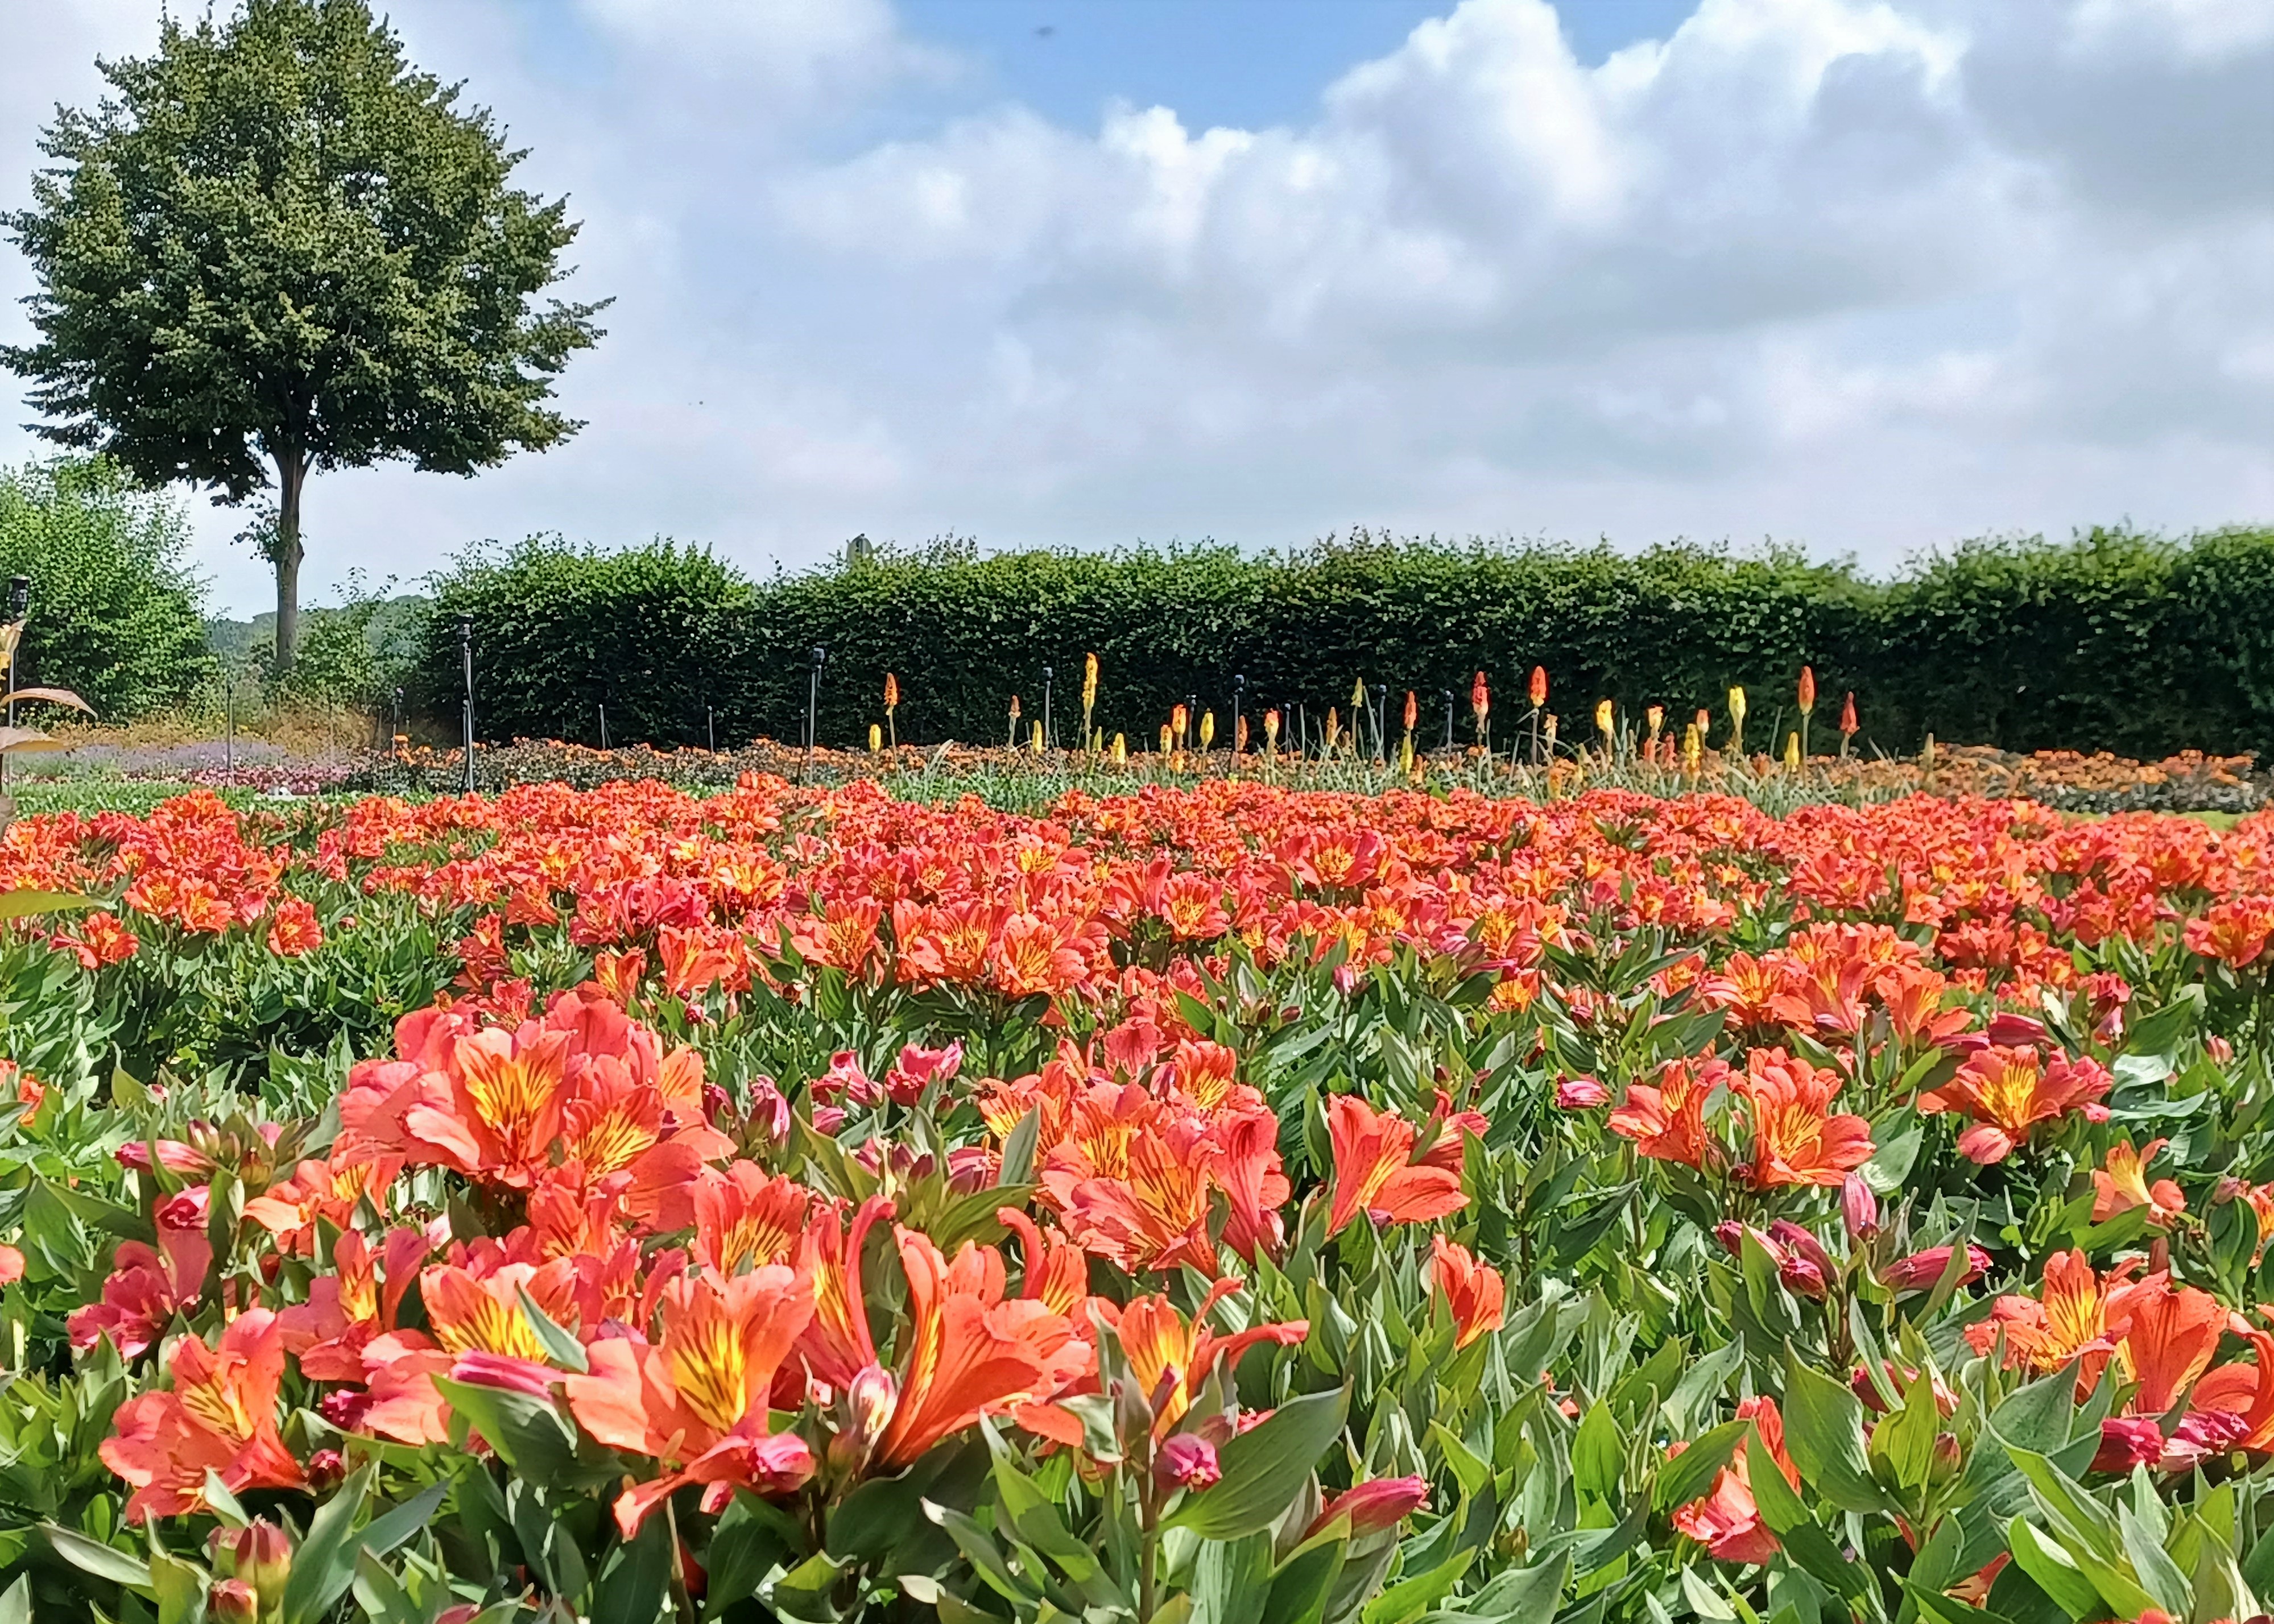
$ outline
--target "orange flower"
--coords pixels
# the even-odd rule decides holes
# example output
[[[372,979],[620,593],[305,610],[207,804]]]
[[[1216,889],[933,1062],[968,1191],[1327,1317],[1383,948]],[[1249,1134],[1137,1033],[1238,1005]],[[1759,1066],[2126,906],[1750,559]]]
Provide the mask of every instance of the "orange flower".
[[[1966,1338],[1977,1353],[1988,1353],[2003,1335],[2006,1363],[2048,1373],[2079,1360],[2079,1394],[2090,1392],[2115,1349],[2115,1334],[2122,1328],[2120,1312],[2125,1269],[2104,1278],[2097,1274],[2083,1251],[2051,1254],[2044,1262],[2040,1299],[2009,1294],[1997,1298],[1990,1319],[1966,1327]]]
[[[1457,1332],[1456,1349],[1465,1348],[1487,1332],[1500,1327],[1504,1322],[1504,1280],[1499,1272],[1479,1261],[1467,1249],[1438,1235],[1432,1237],[1431,1277],[1435,1289],[1445,1297]]]
[[[2168,1140],[2159,1139],[2135,1151],[2128,1138],[2109,1147],[2103,1169],[2093,1170],[2096,1195],[2092,1214],[2093,1222],[2102,1222],[2116,1214],[2140,1207],[2149,1207],[2150,1224],[2161,1228],[2186,1212],[2185,1194],[2173,1180],[2161,1179],[2149,1185],[2144,1169]]]
[[[815,1312],[813,1279],[808,1271],[771,1264],[730,1280],[708,1272],[676,1278],[664,1287],[659,1341],[651,1343],[614,1337],[596,1342],[588,1348],[589,1372],[561,1380],[570,1410],[585,1431],[605,1446],[655,1458],[674,1468],[655,1479],[627,1487],[614,1505],[621,1538],[631,1539],[653,1508],[682,1485],[704,1484],[703,1508],[721,1511],[736,1486],[771,1495],[795,1488],[812,1474],[815,1461],[802,1439],[769,1432],[769,1396],[776,1374]]]
[[[277,906],[267,939],[270,951],[285,958],[297,957],[320,946],[325,939],[312,906],[304,899],[294,898]]]
[[[1543,666],[1535,665],[1531,674],[1529,683],[1529,697],[1532,707],[1536,710],[1545,705],[1548,695],[1548,679]]]
[[[1163,1438],[1174,1430],[1219,1368],[1228,1389],[1239,1360],[1248,1349],[1264,1342],[1284,1347],[1299,1343],[1308,1332],[1306,1320],[1260,1324],[1228,1335],[1220,1335],[1206,1324],[1215,1306],[1244,1283],[1236,1278],[1216,1281],[1188,1323],[1165,1296],[1140,1296],[1118,1312],[1116,1335],[1139,1391],[1154,1407],[1153,1435]]]
[[[1812,712],[1817,695],[1817,682],[1811,665],[1804,665],[1798,681],[1797,693],[1798,708],[1804,716]]]
[[[1733,1092],[1746,1103],[1754,1130],[1752,1162],[1740,1175],[1757,1190],[1798,1184],[1839,1185],[1847,1173],[1868,1161],[1873,1153],[1867,1121],[1857,1115],[1828,1113],[1841,1084],[1839,1074],[1776,1049],[1751,1051],[1745,1071],[1733,1077]]]
[[[209,1470],[230,1490],[297,1488],[305,1482],[302,1469],[281,1440],[275,1415],[285,1357],[277,1317],[265,1309],[252,1309],[230,1322],[214,1348],[192,1336],[177,1344],[170,1365],[172,1389],[144,1392],[128,1402],[117,1414],[115,1433],[100,1446],[101,1457],[119,1477],[136,1487],[124,1509],[127,1521],[185,1515],[206,1509],[205,1482]]]
[[[2121,1373],[2139,1385],[2127,1407],[2135,1415],[2160,1416],[2170,1410],[2209,1366],[2229,1320],[2228,1311],[2210,1294],[2191,1287],[2171,1288],[2167,1275],[2157,1274],[2121,1289],[2112,1306],[2112,1317],[2121,1315],[2123,1326],[2116,1353]]]
[[[1089,1366],[1094,1356],[1066,1318],[1036,1297],[1005,1298],[1005,1269],[999,1252],[966,1241],[951,1264],[927,1236],[896,1226],[895,1237],[908,1288],[905,1345],[900,1350],[891,1417],[877,1440],[874,1458],[882,1469],[896,1469],[914,1462],[943,1438],[972,1425],[983,1410],[1008,1410],[1020,1415],[1047,1400]]]
[[[1634,1141],[1643,1156],[1675,1162],[1702,1170],[1711,1145],[1704,1124],[1703,1109],[1708,1097],[1730,1074],[1726,1062],[1710,1056],[1702,1061],[1674,1061],[1661,1070],[1657,1086],[1630,1084],[1621,1104],[1606,1119],[1611,1131]]]
[[[2035,1125],[2079,1109],[2089,1121],[2106,1121],[2108,1109],[2099,1102],[2113,1085],[2107,1071],[2090,1058],[2042,1057],[2036,1049],[1992,1046],[1969,1057],[1952,1081],[1919,1095],[1916,1108],[1923,1114],[1957,1112],[1974,1117],[1975,1124],[1959,1136],[1958,1149],[1978,1164],[2000,1162],[2024,1141]]]
[[[725,1277],[743,1268],[789,1263],[797,1252],[815,1201],[812,1193],[787,1176],[768,1177],[761,1167],[740,1160],[723,1170],[704,1169],[694,1189],[695,1258],[700,1264]]]
[[[1775,1536],[1762,1520],[1750,1485],[1756,1441],[1796,1490],[1800,1483],[1798,1469],[1787,1452],[1781,1413],[1773,1399],[1764,1395],[1740,1402],[1737,1418],[1751,1420],[1754,1431],[1718,1475],[1707,1494],[1676,1509],[1671,1521],[1677,1530],[1701,1544],[1716,1560],[1748,1563],[1766,1562],[1781,1549]],[[1668,1453],[1677,1455],[1685,1446],[1678,1444]]]
[[[1483,723],[1489,712],[1489,691],[1486,673],[1480,669],[1472,679],[1470,699],[1472,714],[1479,724]]]
[[[1333,1160],[1328,1235],[1337,1234],[1363,1212],[1378,1225],[1427,1222],[1459,1210],[1466,1203],[1458,1172],[1412,1160],[1416,1135],[1413,1125],[1392,1111],[1376,1112],[1354,1094],[1337,1094],[1329,1099],[1326,1107]]]
[[[1839,723],[1839,731],[1844,735],[1851,736],[1859,731],[1859,726],[1854,693],[1850,691],[1845,695]]]

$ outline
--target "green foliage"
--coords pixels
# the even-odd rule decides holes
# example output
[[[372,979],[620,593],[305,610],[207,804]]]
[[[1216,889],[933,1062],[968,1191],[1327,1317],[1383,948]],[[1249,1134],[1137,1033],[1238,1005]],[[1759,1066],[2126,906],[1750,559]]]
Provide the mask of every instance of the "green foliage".
[[[33,379],[32,402],[56,420],[41,431],[64,445],[102,448],[149,482],[189,478],[240,503],[275,482],[282,647],[291,651],[301,484],[310,471],[404,458],[423,470],[464,474],[561,440],[578,426],[545,404],[568,355],[596,342],[595,305],[531,302],[565,274],[559,257],[576,232],[562,205],[508,185],[517,158],[486,111],[457,108],[458,90],[407,65],[395,37],[361,0],[248,0],[224,20],[164,21],[156,55],[102,64],[112,93],[95,110],[62,109],[41,145],[56,166],[34,178],[33,207],[4,220],[41,280],[30,304],[39,342],[0,351],[0,360]]]
[[[1251,727],[1274,705],[1293,739],[1299,706],[1314,738],[1329,706],[1347,710],[1355,679],[1391,704],[1415,690],[1423,745],[1442,741],[1447,690],[1454,695],[1457,742],[1474,738],[1466,696],[1473,673],[1492,674],[1494,739],[1505,747],[1528,725],[1525,678],[1544,665],[1569,739],[1600,697],[1627,711],[1663,703],[1676,726],[1699,706],[1721,716],[1730,685],[1751,690],[1754,741],[1773,741],[1797,721],[1790,694],[1803,663],[1819,680],[1815,748],[1829,742],[1843,692],[1856,692],[1865,749],[1914,750],[1924,736],[2016,748],[2108,749],[2150,758],[2185,749],[2274,751],[2274,530],[2238,529],[2179,541],[2098,530],[2068,543],[1998,539],[1964,544],[1886,583],[1786,551],[1744,558],[1720,549],[1671,545],[1630,557],[1603,547],[1456,545],[1357,535],[1287,556],[1245,557],[1231,549],[983,556],[955,542],[914,553],[862,546],[826,569],[754,583],[704,552],[659,543],[614,555],[534,538],[501,555],[471,554],[442,578],[420,660],[427,703],[438,718],[456,718],[459,686],[456,615],[473,618],[481,734],[597,741],[597,705],[607,703],[613,741],[703,742],[704,704],[717,708],[719,739],[802,737],[812,647],[825,648],[818,732],[824,742],[856,743],[881,719],[884,673],[897,674],[900,742],[1005,742],[1015,693],[1027,726],[1042,717],[1043,667],[1054,667],[1053,731],[1061,744],[1078,741],[1082,658],[1096,651],[1103,669],[1095,726],[1141,746],[1187,696],[1216,712],[1227,743],[1236,677],[1243,675]]]
[[[172,500],[138,488],[117,464],[106,461],[67,458],[0,470],[0,575],[24,575],[32,581],[31,612],[19,655],[19,684],[41,683],[77,691],[106,719],[127,720],[184,701],[213,669],[205,648],[200,607],[204,588],[187,566],[188,532],[184,514]]]

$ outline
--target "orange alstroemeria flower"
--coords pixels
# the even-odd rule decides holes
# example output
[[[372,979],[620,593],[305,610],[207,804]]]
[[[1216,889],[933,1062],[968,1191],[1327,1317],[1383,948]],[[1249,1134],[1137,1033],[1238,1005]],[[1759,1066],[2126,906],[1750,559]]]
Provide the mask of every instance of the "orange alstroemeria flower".
[[[1438,1235],[1432,1237],[1431,1278],[1435,1289],[1445,1297],[1457,1332],[1456,1349],[1463,1348],[1504,1323],[1504,1279],[1499,1272],[1478,1260],[1467,1249]]]
[[[1859,1116],[1830,1112],[1841,1082],[1839,1073],[1776,1049],[1751,1051],[1745,1071],[1731,1076],[1732,1092],[1743,1102],[1753,1126],[1753,1155],[1739,1175],[1757,1190],[1794,1185],[1840,1185],[1848,1173],[1869,1161],[1874,1151],[1867,1121]]]
[[[1139,1297],[1119,1311],[1115,1332],[1139,1390],[1155,1408],[1154,1436],[1165,1437],[1174,1430],[1219,1366],[1228,1385],[1239,1361],[1250,1348],[1265,1343],[1285,1347],[1299,1343],[1307,1334],[1307,1320],[1262,1324],[1231,1335],[1219,1335],[1206,1324],[1212,1309],[1245,1282],[1228,1277],[1215,1282],[1188,1322],[1165,1296]]]
[[[393,1330],[401,1301],[431,1249],[429,1237],[418,1229],[400,1228],[388,1233],[377,1255],[359,1231],[345,1229],[334,1244],[334,1273],[316,1275],[310,1282],[307,1301],[282,1309],[278,1316],[285,1347],[298,1361],[301,1372],[312,1380],[357,1382],[365,1379],[364,1348],[373,1338]]]
[[[797,1252],[814,1207],[814,1194],[787,1176],[770,1176],[754,1163],[738,1161],[723,1170],[704,1169],[696,1182],[694,1192],[695,1234],[694,1254],[698,1263],[725,1276],[743,1267],[790,1263]]]
[[[1991,1317],[1966,1327],[1965,1336],[1977,1353],[1988,1353],[2003,1337],[2006,1365],[2048,1373],[2079,1361],[2079,1394],[2089,1394],[2112,1354],[2122,1326],[2121,1307],[2127,1269],[2119,1269],[2105,1278],[2097,1274],[2083,1251],[2052,1253],[2045,1260],[2039,1298],[2008,1293],[1995,1300]]]
[[[1716,1056],[1701,1061],[1671,1061],[1660,1071],[1657,1085],[1630,1084],[1623,1099],[1607,1118],[1609,1130],[1634,1142],[1642,1155],[1703,1169],[1712,1145],[1703,1118],[1704,1107],[1712,1092],[1729,1078],[1729,1067]]]
[[[177,1344],[171,1361],[172,1388],[140,1393],[119,1410],[115,1433],[100,1447],[101,1458],[122,1478],[136,1486],[124,1511],[127,1521],[184,1515],[206,1509],[205,1484],[209,1470],[231,1491],[299,1488],[305,1477],[280,1437],[275,1415],[285,1357],[282,1331],[274,1313],[253,1308],[232,1321],[212,1349],[193,1336]]]
[[[2142,1207],[2150,1207],[2150,1222],[2159,1228],[2185,1213],[2186,1197],[2175,1181],[2162,1178],[2149,1184],[2144,1170],[2168,1140],[2158,1139],[2136,1150],[2128,1139],[2110,1147],[2102,1169],[2092,1171],[2096,1191],[2092,1222],[2099,1223],[2121,1212]]]
[[[623,1538],[631,1539],[654,1507],[684,1484],[704,1485],[704,1508],[716,1514],[738,1485],[765,1495],[793,1490],[813,1473],[814,1458],[802,1438],[769,1432],[769,1397],[778,1367],[788,1357],[814,1312],[813,1280],[806,1270],[770,1264],[729,1280],[709,1271],[673,1280],[664,1289],[659,1340],[652,1343],[613,1336],[589,1345],[590,1372],[561,1380],[570,1410],[584,1430],[606,1447],[655,1458],[674,1467],[655,1479],[627,1487],[614,1504],[615,1522]]]
[[[1333,1162],[1328,1234],[1335,1235],[1363,1213],[1379,1225],[1428,1222],[1460,1210],[1466,1203],[1458,1172],[1412,1159],[1417,1135],[1414,1125],[1392,1111],[1376,1111],[1354,1094],[1337,1094],[1328,1100],[1327,1113]]]
[[[573,1329],[579,1318],[576,1305],[577,1263],[565,1257],[540,1265],[508,1261],[481,1274],[459,1265],[439,1264],[419,1274],[421,1296],[433,1335],[403,1328],[373,1337],[362,1349],[371,1401],[358,1412],[357,1429],[412,1444],[448,1442],[450,1435],[450,1411],[432,1378],[447,1374],[458,1357],[475,1353],[540,1367],[546,1364],[546,1351],[519,1301],[523,1289],[548,1317]]]
[[[2106,1121],[2109,1110],[2100,1102],[2113,1085],[2106,1070],[2090,1058],[2043,1057],[2036,1049],[1992,1046],[1969,1056],[1951,1081],[1919,1095],[1916,1107],[1923,1114],[1954,1112],[1973,1117],[1975,1124],[1960,1134],[1957,1148],[1976,1163],[1988,1165],[2001,1162],[2025,1140],[2036,1124],[2079,1110],[2090,1121]]]
[[[2123,1290],[2116,1309],[2125,1320],[2116,1355],[2121,1373],[2139,1385],[2127,1407],[2135,1415],[2162,1416],[2172,1409],[2209,1367],[2230,1319],[2229,1312],[2211,1294],[2191,1287],[2172,1288],[2167,1276],[2157,1273]]]
[[[1756,1442],[1794,1489],[1799,1488],[1799,1470],[1787,1451],[1781,1413],[1773,1399],[1764,1395],[1740,1402],[1737,1418],[1751,1420],[1754,1432],[1719,1473],[1707,1494],[1676,1509],[1671,1518],[1675,1530],[1701,1544],[1716,1560],[1758,1564],[1770,1560],[1781,1548],[1774,1534],[1762,1520],[1751,1486]],[[1677,1444],[1669,1453],[1678,1455],[1683,1446]]]
[[[1037,1297],[1005,1298],[1005,1266],[998,1251],[966,1241],[951,1263],[928,1237],[896,1226],[895,1237],[908,1287],[905,1346],[900,1351],[892,1415],[876,1445],[873,1458],[880,1470],[895,1470],[917,1459],[940,1440],[975,1423],[982,1411],[1010,1411],[1026,1425],[1052,1425],[1040,1411],[1050,1398],[1094,1366],[1095,1353],[1070,1320]]]

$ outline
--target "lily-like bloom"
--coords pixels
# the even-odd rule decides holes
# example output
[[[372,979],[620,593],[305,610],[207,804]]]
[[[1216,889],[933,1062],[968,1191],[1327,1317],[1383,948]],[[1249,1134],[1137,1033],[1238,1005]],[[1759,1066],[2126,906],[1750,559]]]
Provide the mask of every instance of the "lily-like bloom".
[[[1224,1278],[1215,1283],[1188,1322],[1164,1296],[1138,1297],[1121,1310],[1114,1330],[1140,1392],[1155,1407],[1154,1435],[1163,1438],[1174,1430],[1219,1366],[1228,1385],[1239,1361],[1248,1349],[1262,1343],[1291,1347],[1307,1335],[1307,1320],[1263,1324],[1231,1335],[1219,1335],[1206,1323],[1214,1307],[1244,1282]]]
[[[1438,1235],[1432,1237],[1431,1278],[1435,1289],[1444,1297],[1457,1330],[1456,1349],[1464,1348],[1504,1322],[1504,1282],[1501,1273],[1478,1260],[1467,1249]]]
[[[1630,1084],[1623,1100],[1607,1119],[1611,1131],[1635,1142],[1638,1151],[1645,1156],[1703,1169],[1711,1146],[1702,1116],[1707,1098],[1730,1074],[1727,1064],[1715,1056],[1702,1061],[1673,1061],[1661,1070],[1657,1085]]]
[[[2127,1408],[2135,1413],[2161,1416],[2172,1409],[2209,1366],[2229,1320],[2228,1311],[2210,1294],[2191,1287],[2172,1288],[2167,1276],[2157,1273],[2120,1291],[2115,1309],[2124,1321],[2116,1353],[2122,1374],[2140,1384]]]
[[[1069,1320],[1036,1297],[1005,1298],[1005,1270],[1000,1252],[967,1241],[951,1263],[927,1236],[896,1226],[895,1237],[908,1286],[905,1347],[900,1351],[898,1391],[892,1417],[877,1442],[874,1459],[888,1470],[911,1463],[943,1438],[974,1424],[983,1410],[1006,1410],[1021,1420],[1092,1365],[1095,1355]]]
[[[2241,1423],[2235,1445],[2261,1456],[2274,1451],[2274,1337],[2255,1327],[2246,1334],[2255,1353],[2255,1364],[2231,1363],[2207,1372],[2197,1384],[2189,1401],[2195,1410],[2234,1414]]]
[[[1427,1222],[1449,1214],[1466,1205],[1457,1171],[1412,1161],[1416,1135],[1413,1125],[1392,1111],[1376,1112],[1355,1095],[1339,1094],[1329,1100],[1326,1110],[1334,1164],[1327,1233],[1336,1234],[1363,1213],[1379,1225]]]
[[[1753,1127],[1753,1155],[1740,1175],[1757,1190],[1794,1185],[1837,1185],[1874,1154],[1867,1121],[1860,1116],[1834,1113],[1831,1109],[1841,1082],[1838,1073],[1774,1049],[1750,1052],[1745,1071],[1732,1077],[1732,1090],[1744,1103]]]
[[[1975,1120],[1959,1137],[1958,1150],[1979,1165],[1999,1163],[2024,1141],[2037,1124],[2079,1111],[2090,1121],[2106,1121],[2109,1110],[2101,1101],[2113,1085],[2106,1070],[2090,1058],[2044,1057],[2035,1049],[1991,1045],[1969,1057],[1950,1082],[1920,1095],[1916,1104],[1922,1114],[1959,1113]]]
[[[627,1487],[614,1504],[615,1522],[623,1538],[631,1539],[655,1507],[684,1484],[703,1484],[704,1509],[721,1510],[738,1485],[765,1495],[792,1490],[811,1475],[815,1462],[802,1439],[769,1432],[769,1396],[776,1373],[814,1312],[813,1281],[803,1269],[769,1265],[730,1279],[709,1273],[681,1276],[665,1287],[659,1342],[610,1337],[590,1345],[590,1372],[561,1379],[571,1411],[584,1429],[606,1446],[659,1459],[673,1469],[655,1479]]]
[[[2150,1223],[2162,1229],[2186,1211],[2186,1197],[2174,1180],[2160,1179],[2150,1185],[2144,1171],[2167,1140],[2157,1138],[2136,1151],[2128,1138],[2109,1147],[2103,1168],[2093,1172],[2096,1192],[2092,1222],[2101,1222],[2120,1212],[2141,1207],[2150,1207]]]
[[[377,1257],[358,1230],[343,1230],[334,1245],[335,1271],[312,1279],[306,1302],[282,1309],[277,1316],[287,1351],[296,1356],[303,1375],[319,1381],[361,1381],[366,1374],[362,1350],[373,1338],[394,1330],[400,1303],[430,1249],[428,1237],[418,1229],[400,1228],[388,1233]]]
[[[2006,1363],[2047,1373],[2079,1361],[2079,1394],[2090,1393],[2115,1350],[2115,1334],[2122,1328],[2121,1308],[2126,1271],[2119,1270],[2104,1278],[2097,1274],[2083,1251],[2054,1253],[2045,1260],[2039,1299],[2011,1294],[1998,1297],[1989,1319],[1969,1325],[1964,1334],[1976,1352],[1987,1353],[2004,1337]]]
[[[101,1458],[122,1478],[136,1486],[124,1512],[129,1522],[204,1510],[206,1475],[212,1470],[232,1492],[256,1488],[297,1488],[305,1481],[302,1469],[281,1440],[275,1414],[286,1354],[275,1314],[253,1308],[232,1321],[214,1348],[192,1336],[177,1344],[171,1364],[172,1388],[143,1392],[120,1409],[114,1434],[100,1446]]]
[[[704,1169],[694,1186],[695,1257],[700,1264],[725,1276],[743,1267],[789,1264],[798,1250],[814,1206],[813,1193],[786,1176],[770,1177],[755,1163],[739,1161],[722,1170]]]
[[[1740,1402],[1737,1417],[1753,1422],[1753,1434],[1720,1472],[1706,1494],[1676,1509],[1671,1521],[1677,1530],[1701,1544],[1716,1560],[1749,1563],[1766,1562],[1781,1548],[1775,1536],[1761,1518],[1751,1485],[1755,1439],[1795,1490],[1799,1487],[1799,1472],[1786,1449],[1781,1413],[1773,1399],[1764,1395]],[[1683,1446],[1677,1445],[1670,1453],[1678,1454]]]

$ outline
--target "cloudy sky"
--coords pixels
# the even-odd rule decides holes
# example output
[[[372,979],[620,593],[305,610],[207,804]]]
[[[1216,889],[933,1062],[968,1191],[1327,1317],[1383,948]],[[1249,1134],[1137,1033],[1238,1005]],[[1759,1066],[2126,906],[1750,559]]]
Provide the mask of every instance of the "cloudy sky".
[[[1444,534],[1793,541],[1880,568],[1957,536],[2122,522],[2176,530],[2274,517],[2274,0],[399,0],[388,8],[414,58],[493,108],[531,153],[521,175],[584,222],[574,293],[616,297],[601,348],[572,364],[562,397],[590,425],[568,447],[465,480],[390,468],[320,477],[307,500],[314,590],[357,568],[408,581],[478,538],[550,530],[607,545],[665,534],[706,542],[757,570],[811,565],[857,531],[911,543],[950,530],[996,547],[1216,539],[1273,548],[1356,524]],[[92,57],[151,48],[159,0],[0,0],[0,207],[19,207],[51,105],[95,94]],[[242,519],[198,500],[200,556],[220,604],[249,612],[268,599],[263,568],[227,540]],[[27,267],[0,245],[0,335],[21,337]],[[19,406],[0,417],[0,462],[34,454]]]

